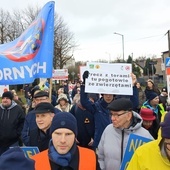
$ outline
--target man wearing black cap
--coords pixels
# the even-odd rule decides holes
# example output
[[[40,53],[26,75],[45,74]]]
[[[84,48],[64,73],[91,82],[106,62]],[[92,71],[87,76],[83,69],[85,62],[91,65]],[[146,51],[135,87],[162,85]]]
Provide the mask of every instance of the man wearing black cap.
[[[112,101],[116,99],[114,94],[102,94],[102,97],[94,103],[91,102],[88,97],[88,93],[85,92],[85,82],[87,77],[88,79],[89,72],[87,71],[86,70],[83,74],[83,82],[81,86],[81,90],[80,92],[81,96],[80,101],[83,107],[87,110],[94,115],[95,127],[94,139],[93,146],[95,148],[97,148],[102,134],[107,125],[109,125],[111,122],[109,111],[107,108],[107,107]],[[128,96],[133,102],[133,109],[137,108],[138,106],[138,91],[135,84],[133,87],[133,96]],[[133,73],[132,75],[132,81],[133,85],[136,83],[136,77]],[[121,97],[123,96],[119,96],[119,98]]]
[[[39,154],[35,155],[31,158],[35,160],[35,166],[36,170],[43,170],[41,169],[50,170],[48,169],[55,170],[100,170],[100,168],[94,151],[86,148],[79,147],[76,145],[77,127],[77,122],[75,118],[71,113],[65,112],[60,112],[55,115],[52,121],[52,123],[50,129],[50,134],[52,135],[52,139],[49,144],[49,149],[39,153]]]
[[[98,148],[98,158],[100,165],[101,169],[108,170],[119,170],[120,168],[121,162],[123,159],[124,154],[129,137],[131,133],[151,139],[154,139],[151,135],[147,130],[142,127],[142,119],[139,114],[133,111],[132,110],[133,106],[131,101],[128,99],[124,98],[120,98],[111,102],[108,106],[108,108],[110,112],[112,123],[106,127],[102,135]]]
[[[153,141],[145,144],[139,147],[135,152],[127,168],[127,170],[149,170],[169,170],[170,168],[170,112],[168,112],[165,116],[164,121],[160,124],[161,128],[161,137],[156,140]]]
[[[148,108],[154,111],[154,115],[155,115],[158,122],[162,121],[161,120],[162,115],[166,114],[165,113],[164,107],[163,107],[162,103],[159,103],[159,97],[157,93],[153,92],[148,96],[148,100],[145,102],[144,103],[142,107],[140,108]]]
[[[35,110],[33,110],[29,112],[26,116],[23,129],[22,132],[22,140],[25,145],[28,146],[30,145],[29,140],[30,142],[30,130],[37,128],[37,125],[35,119],[36,121],[35,114]],[[34,94],[34,99],[33,99],[35,103],[35,108],[39,103],[46,102],[51,103],[49,96],[49,93],[48,93],[44,91],[38,91],[38,92]],[[56,108],[55,109],[55,113],[57,113],[61,111]]]
[[[18,146],[20,141],[21,132],[23,127],[25,116],[25,115],[22,108],[13,101],[13,94],[9,91],[2,93],[2,102],[0,105],[0,155],[8,149],[13,146]]]
[[[30,137],[29,146],[36,146],[38,147],[40,151],[42,151],[48,148],[49,140],[50,142],[51,137],[50,132],[49,134],[51,124],[53,119],[55,110],[53,105],[47,102],[41,102],[43,103],[39,103],[35,108],[34,112],[36,117],[36,121],[37,127],[33,128],[35,129],[30,130]]]

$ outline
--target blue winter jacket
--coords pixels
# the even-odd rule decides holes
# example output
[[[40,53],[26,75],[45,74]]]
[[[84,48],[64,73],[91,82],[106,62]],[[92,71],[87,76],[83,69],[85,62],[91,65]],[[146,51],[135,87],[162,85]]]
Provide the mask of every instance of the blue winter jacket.
[[[88,95],[88,93],[85,93],[85,86],[82,85],[81,88],[81,98],[80,100],[83,107],[87,110],[94,115],[95,127],[94,140],[93,147],[96,148],[97,148],[99,142],[102,134],[105,128],[105,127],[111,123],[111,119],[110,117],[109,110],[107,108],[108,104],[102,99],[104,98],[100,98],[97,102],[93,103],[89,100]]]
[[[107,107],[109,103],[106,103],[103,98],[103,97],[99,99],[99,100],[94,103],[91,102],[88,97],[88,93],[85,93],[85,86],[83,85],[81,85],[81,89],[80,93],[81,97],[80,101],[83,107],[88,110],[88,111],[94,115],[95,127],[94,141],[93,146],[95,148],[97,148],[102,134],[107,125],[108,125],[111,123],[111,119],[108,108]],[[127,97],[132,101],[133,105],[133,110],[137,110],[136,109],[138,106],[138,92],[136,86],[134,86],[133,89],[133,95],[131,96],[125,96]],[[125,97],[123,96],[118,96],[121,97]]]
[[[36,123],[36,119],[35,114],[33,109],[32,111],[31,111],[26,115],[23,129],[22,128],[21,136],[23,143],[27,146],[31,145],[30,144],[30,130],[32,130],[38,128]],[[55,108],[55,114],[62,111],[59,110],[59,109]]]

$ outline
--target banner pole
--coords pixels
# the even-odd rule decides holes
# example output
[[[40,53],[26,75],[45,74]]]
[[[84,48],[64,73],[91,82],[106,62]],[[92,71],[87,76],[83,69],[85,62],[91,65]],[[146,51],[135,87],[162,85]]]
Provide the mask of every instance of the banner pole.
[[[52,95],[52,78],[50,78],[50,82],[49,91],[49,97],[51,101]]]

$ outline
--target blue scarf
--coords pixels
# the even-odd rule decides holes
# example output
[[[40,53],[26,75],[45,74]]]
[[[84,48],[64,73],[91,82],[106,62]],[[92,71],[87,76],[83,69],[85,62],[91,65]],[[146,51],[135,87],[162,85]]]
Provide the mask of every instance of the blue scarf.
[[[71,161],[72,156],[76,149],[76,143],[74,143],[72,147],[68,153],[64,154],[59,154],[56,150],[53,145],[52,140],[50,140],[49,145],[49,154],[48,152],[49,158],[50,160],[59,165],[64,167],[68,166],[70,161]]]

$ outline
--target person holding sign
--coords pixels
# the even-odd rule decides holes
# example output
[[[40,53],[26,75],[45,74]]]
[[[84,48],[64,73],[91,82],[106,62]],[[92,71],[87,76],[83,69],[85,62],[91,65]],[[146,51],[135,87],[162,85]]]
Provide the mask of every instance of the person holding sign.
[[[132,133],[141,136],[151,139],[153,139],[153,138],[147,130],[142,127],[142,119],[139,114],[133,111],[132,110],[133,106],[131,101],[128,99],[124,98],[120,98],[120,99],[115,100],[110,103],[107,108],[111,111],[110,112],[112,123],[106,127],[102,135],[98,148],[98,159],[102,170],[119,170],[123,159],[126,148],[130,134]]]
[[[89,72],[87,71],[86,70],[83,74],[83,82],[81,86],[81,90],[80,92],[81,96],[80,101],[83,107],[87,110],[94,115],[95,126],[95,130],[93,146],[95,148],[97,148],[102,134],[107,125],[111,124],[111,120],[108,108],[107,107],[111,102],[117,98],[119,97],[117,95],[116,98],[114,94],[102,94],[100,99],[94,103],[91,102],[88,97],[88,93],[85,92],[85,82],[86,80],[89,76]],[[136,86],[134,86],[133,89],[133,96],[130,97],[133,102],[133,109],[136,104],[136,109],[138,105],[138,92]],[[133,85],[135,85],[136,81],[136,77],[133,73],[131,76]],[[123,96],[119,96],[120,99]]]
[[[127,170],[144,170],[148,169],[153,170],[169,170],[170,168],[170,112],[168,112],[165,116],[164,121],[160,124],[161,128],[161,138],[143,145],[138,148],[135,152],[127,168]]]

